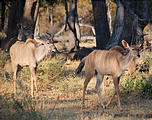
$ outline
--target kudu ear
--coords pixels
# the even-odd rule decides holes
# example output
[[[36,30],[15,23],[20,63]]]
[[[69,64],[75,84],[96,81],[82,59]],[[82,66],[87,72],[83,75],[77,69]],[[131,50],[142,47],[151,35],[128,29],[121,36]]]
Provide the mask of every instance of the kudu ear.
[[[144,43],[144,41],[140,41],[140,43],[135,46],[139,47],[142,46]]]
[[[136,45],[138,49],[138,50],[142,50],[143,48],[144,41],[141,41],[140,43]]]
[[[35,37],[34,40],[38,43],[42,43],[42,40],[41,42],[40,37]]]
[[[129,44],[124,40],[122,40],[122,44],[124,47],[129,49]]]

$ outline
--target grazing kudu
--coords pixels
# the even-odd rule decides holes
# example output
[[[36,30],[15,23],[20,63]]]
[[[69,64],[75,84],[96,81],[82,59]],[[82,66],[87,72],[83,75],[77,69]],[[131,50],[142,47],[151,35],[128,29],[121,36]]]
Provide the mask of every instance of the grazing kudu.
[[[82,61],[76,70],[76,74],[77,73],[81,72],[82,69],[85,64],[85,78],[83,92],[83,103],[84,105],[85,97],[85,92],[88,84],[96,71],[97,73],[97,79],[96,88],[97,92],[100,102],[103,107],[103,108],[108,107],[108,106],[111,102],[116,94],[117,94],[118,100],[118,105],[120,110],[122,110],[119,94],[119,85],[120,77],[123,71],[125,71],[131,64],[134,59],[140,57],[139,52],[138,50],[128,45],[128,44],[126,41],[122,40],[122,43],[125,48],[128,49],[128,53],[124,54],[120,53],[122,52],[118,50],[95,50],[91,53],[85,58]],[[100,91],[100,87],[103,81],[104,74],[105,75],[110,75],[112,76],[115,88],[115,92],[114,94],[105,106],[102,101],[102,97]]]
[[[35,69],[37,65],[40,61],[44,59],[44,58],[51,50],[52,44],[48,41],[50,40],[43,40],[39,38],[35,38],[35,40],[33,39],[27,39],[26,42],[22,42],[18,41],[14,44],[11,46],[10,51],[10,55],[12,64],[13,72],[14,88],[14,93],[16,93],[16,80],[18,65],[22,66],[20,67],[29,66],[31,75],[31,95],[33,98],[33,86],[34,88],[33,82],[34,82],[36,89],[37,92],[36,76]]]

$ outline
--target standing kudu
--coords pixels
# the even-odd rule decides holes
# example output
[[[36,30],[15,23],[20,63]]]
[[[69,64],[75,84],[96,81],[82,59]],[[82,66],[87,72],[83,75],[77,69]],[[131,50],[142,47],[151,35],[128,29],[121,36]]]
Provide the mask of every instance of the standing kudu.
[[[43,40],[39,38],[35,38],[35,40],[33,39],[27,39],[26,42],[22,42],[18,41],[14,44],[11,46],[10,51],[10,55],[12,64],[13,72],[14,88],[14,92],[16,95],[16,80],[18,65],[23,66],[21,67],[28,66],[29,66],[31,75],[31,95],[33,98],[33,82],[34,82],[36,89],[37,92],[36,76],[35,69],[37,65],[40,61],[44,59],[44,58],[51,50],[52,44],[48,41],[50,40]]]
[[[131,66],[127,66],[129,67],[125,69],[128,71],[129,75],[132,75],[136,68],[137,62],[138,62],[138,58],[134,58],[131,64],[129,65]],[[144,48],[143,47],[144,41],[140,42],[140,43],[136,45],[132,45],[130,46],[131,48],[136,50],[140,53],[143,52]],[[115,46],[110,49],[111,50],[112,50],[120,52],[124,55],[128,54],[129,51],[128,50],[124,50],[122,47],[118,46]]]
[[[137,63],[139,58],[134,58],[131,63],[128,67],[127,69],[126,67],[126,71],[128,71],[128,74],[131,76],[134,72],[136,69]],[[143,52],[144,49],[143,48],[144,41],[140,42],[140,43],[136,45],[132,45],[130,46],[131,48],[136,50],[140,52],[139,53]],[[128,54],[129,51],[128,50],[124,50],[122,47],[118,46],[115,46],[110,49],[109,50],[117,51],[123,54],[124,55]],[[108,76],[104,76],[102,86],[102,91],[104,95],[105,93],[105,84],[107,80],[106,81],[107,77]],[[135,80],[134,85],[136,85],[136,78]],[[108,85],[110,83],[109,79],[108,81]]]
[[[118,105],[120,110],[122,110],[119,94],[119,85],[120,77],[123,71],[125,71],[131,64],[134,59],[140,57],[139,50],[137,49],[135,49],[128,45],[128,44],[126,41],[122,40],[122,43],[125,48],[128,49],[128,53],[124,54],[120,53],[122,52],[118,50],[95,50],[91,53],[85,58],[82,61],[76,70],[76,74],[77,73],[81,72],[82,69],[85,64],[85,78],[83,92],[83,103],[84,105],[85,97],[85,92],[88,84],[96,71],[97,73],[97,79],[96,88],[97,92],[100,102],[103,107],[103,108],[108,107],[108,106],[111,102],[116,94],[117,94],[118,100]],[[115,92],[114,94],[105,106],[102,101],[102,97],[100,91],[100,87],[103,81],[104,74],[105,75],[110,75],[112,76],[115,88]]]
[[[139,58],[134,58],[131,63],[128,67],[127,69],[126,67],[126,70],[130,76],[133,74],[136,69],[137,63]],[[122,47],[118,46],[115,46],[110,49],[109,50],[117,51],[122,53],[124,55],[128,54],[129,51],[128,50],[124,50]],[[134,45],[129,46],[133,48],[131,49],[137,49],[135,50],[139,51],[139,53],[143,52],[144,48],[143,50],[143,46],[144,42],[142,41],[143,42],[138,43],[140,44]],[[102,90],[104,94],[105,92],[105,88],[104,90],[105,86],[105,83],[107,78],[105,75],[103,81],[102,86]],[[136,78],[134,83],[135,85],[136,83]],[[108,81],[109,83],[109,80]]]

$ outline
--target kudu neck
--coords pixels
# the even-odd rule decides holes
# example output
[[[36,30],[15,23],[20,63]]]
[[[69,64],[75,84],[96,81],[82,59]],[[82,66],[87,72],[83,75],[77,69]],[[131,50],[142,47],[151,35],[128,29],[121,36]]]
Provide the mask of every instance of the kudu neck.
[[[43,46],[39,46],[35,49],[34,53],[35,51],[35,55],[37,63],[43,60],[47,54],[48,52],[48,50]]]
[[[120,64],[123,70],[124,69],[125,69],[129,67],[132,62],[134,58],[134,57],[131,53],[131,51],[129,51],[127,55],[122,55],[120,58]]]

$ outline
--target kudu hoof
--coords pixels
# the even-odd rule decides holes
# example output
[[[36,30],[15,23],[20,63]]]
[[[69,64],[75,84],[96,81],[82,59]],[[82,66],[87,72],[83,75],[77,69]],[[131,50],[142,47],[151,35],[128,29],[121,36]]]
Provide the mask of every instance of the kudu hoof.
[[[106,106],[104,105],[102,105],[103,109],[106,109]]]
[[[108,107],[104,106],[102,107],[105,109]]]
[[[82,105],[81,109],[82,107],[82,109],[86,109],[87,107],[83,102]]]
[[[120,110],[118,111],[123,112],[123,109],[121,108],[118,109]]]

